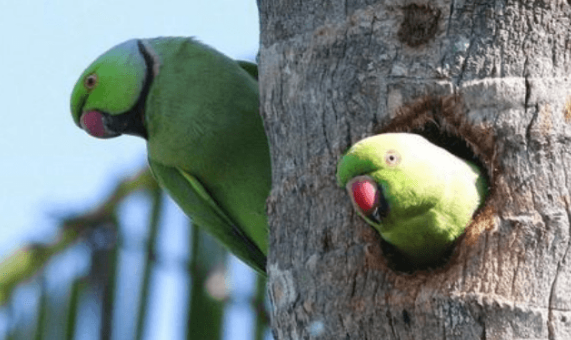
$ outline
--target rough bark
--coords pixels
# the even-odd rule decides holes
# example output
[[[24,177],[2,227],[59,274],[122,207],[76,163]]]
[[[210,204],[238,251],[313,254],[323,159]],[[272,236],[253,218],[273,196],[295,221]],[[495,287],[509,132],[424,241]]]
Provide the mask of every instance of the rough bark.
[[[261,27],[260,71],[261,105],[272,152],[273,189],[267,203],[270,223],[269,290],[273,305],[272,323],[276,339],[571,339],[571,272],[570,231],[571,209],[571,78],[571,10],[569,1],[454,1],[446,0],[388,1],[259,0]],[[348,146],[373,133],[406,130],[430,134],[432,139],[444,134],[465,140],[469,149],[487,170],[492,188],[485,208],[480,211],[464,237],[459,240],[448,263],[441,268],[407,273],[394,269],[378,235],[354,213],[346,193],[335,182],[336,163]]]

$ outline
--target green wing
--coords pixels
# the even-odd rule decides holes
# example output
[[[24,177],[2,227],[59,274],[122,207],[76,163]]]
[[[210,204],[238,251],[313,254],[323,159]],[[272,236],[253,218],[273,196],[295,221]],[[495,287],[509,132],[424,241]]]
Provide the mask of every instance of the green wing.
[[[149,164],[153,174],[161,186],[167,190],[170,195],[188,216],[192,216],[192,222],[205,230],[216,238],[235,255],[247,264],[255,269],[259,272],[265,275],[266,261],[266,257],[250,238],[242,232],[240,228],[236,226],[221,208],[217,204],[198,180],[193,176],[177,168],[169,167],[153,161],[149,158]]]
[[[246,61],[243,61],[239,60],[238,62],[237,60],[238,65],[243,69],[255,79],[258,80],[258,69],[257,64]]]

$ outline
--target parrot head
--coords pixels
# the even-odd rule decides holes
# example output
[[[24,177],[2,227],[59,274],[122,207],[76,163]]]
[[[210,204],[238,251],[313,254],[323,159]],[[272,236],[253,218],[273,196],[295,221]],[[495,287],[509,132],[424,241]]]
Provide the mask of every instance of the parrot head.
[[[484,200],[486,192],[486,181],[478,167],[434,144],[418,134],[406,133],[386,133],[363,139],[352,146],[337,164],[337,181],[340,187],[345,187],[356,211],[364,220],[378,231],[383,239],[398,250],[396,259],[406,265],[411,264],[422,266],[435,264],[442,260],[453,242],[465,229],[475,212]]]
[[[151,58],[140,40],[129,40],[112,48],[97,59],[86,69],[77,82],[73,90],[71,98],[71,111],[75,123],[89,134],[99,138],[110,138],[125,134],[137,135],[146,138],[147,134],[145,126],[144,107],[145,99],[152,80]]]
[[[396,189],[396,182],[401,179],[403,175],[400,152],[394,140],[397,134],[387,134],[370,137],[362,140],[349,149],[338,164],[337,173],[338,186],[345,187],[356,211],[371,225],[378,227],[382,220],[389,216],[394,196]]]
[[[437,160],[437,156],[432,154],[429,142],[420,135],[404,133],[387,133],[366,138],[353,145],[342,158],[338,164],[337,171],[337,181],[340,187],[345,187],[356,211],[370,224],[381,232],[395,221],[409,217],[433,206],[436,198],[442,190],[434,179],[438,174],[438,169],[430,165],[427,159]]]

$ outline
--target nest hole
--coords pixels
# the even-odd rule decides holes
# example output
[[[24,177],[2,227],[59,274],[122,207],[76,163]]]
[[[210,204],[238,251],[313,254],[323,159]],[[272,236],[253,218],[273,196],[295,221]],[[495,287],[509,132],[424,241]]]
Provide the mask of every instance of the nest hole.
[[[483,230],[490,228],[495,211],[496,183],[499,176],[499,168],[494,158],[495,154],[493,134],[491,128],[483,125],[473,125],[467,121],[461,97],[456,96],[447,97],[425,97],[411,104],[400,108],[394,118],[386,125],[375,130],[375,134],[394,132],[401,132],[414,133],[422,136],[432,143],[445,149],[451,153],[478,166],[487,184],[487,192],[483,203],[473,216],[472,221],[466,228],[463,234],[450,246],[445,255],[436,262],[421,266],[414,265],[407,261],[396,248],[381,238],[381,247],[391,269],[409,274],[418,271],[432,270],[444,268],[454,263],[457,256],[456,245],[461,244],[473,244]]]

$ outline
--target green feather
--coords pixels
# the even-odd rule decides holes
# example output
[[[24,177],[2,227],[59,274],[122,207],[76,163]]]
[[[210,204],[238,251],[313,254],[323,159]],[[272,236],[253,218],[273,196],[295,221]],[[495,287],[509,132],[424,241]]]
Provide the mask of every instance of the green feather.
[[[198,180],[194,177],[179,169],[162,165],[149,160],[149,164],[153,174],[160,184],[187,215],[192,217],[193,223],[208,230],[210,234],[216,238],[247,264],[263,274],[266,262],[266,256],[260,250],[225,213],[218,205]]]
[[[388,206],[388,213],[377,222],[370,216],[366,216],[356,207],[359,214],[380,233],[383,238],[403,253],[413,264],[423,264],[432,263],[439,260],[470,222],[474,213],[484,200],[486,192],[486,183],[478,168],[472,164],[453,155],[416,134],[398,133],[387,133],[363,139],[351,147],[338,164],[337,175],[338,184],[343,188],[356,176],[366,176],[376,183]],[[387,161],[388,155],[393,155],[399,160],[393,163]]]
[[[241,67],[247,72],[256,80],[258,80],[258,69],[256,64],[246,61],[237,61],[237,62],[239,65]]]
[[[149,163],[156,178],[182,209],[195,223],[215,236],[231,251],[248,264],[262,273],[265,269],[265,259],[268,249],[268,231],[265,204],[271,185],[271,166],[268,144],[259,110],[259,97],[256,65],[246,62],[236,62],[213,49],[190,38],[157,38],[145,40],[135,40],[118,45],[97,59],[80,77],[72,94],[72,114],[77,125],[86,111],[98,111],[107,132],[146,135]],[[100,75],[97,86],[86,90],[85,78],[94,73]],[[144,122],[145,134],[132,132],[140,121]],[[136,99],[130,94],[137,91]],[[129,94],[121,98],[120,93]]]

